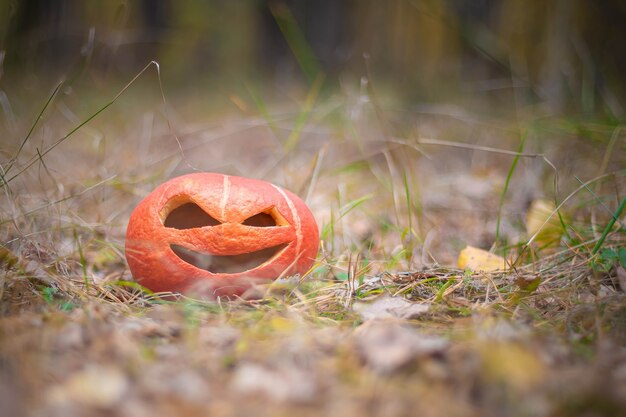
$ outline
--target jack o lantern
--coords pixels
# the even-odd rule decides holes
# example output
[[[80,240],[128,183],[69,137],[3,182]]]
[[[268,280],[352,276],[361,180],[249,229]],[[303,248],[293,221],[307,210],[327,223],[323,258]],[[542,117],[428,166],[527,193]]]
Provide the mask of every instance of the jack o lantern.
[[[195,173],[175,178],[162,184],[140,202],[131,215],[126,233],[126,256],[133,278],[154,292],[168,291],[186,293],[200,293],[205,296],[239,296],[253,284],[272,280],[278,277],[306,273],[313,264],[319,245],[318,228],[312,213],[301,199],[292,193],[273,184],[264,181],[214,173]]]

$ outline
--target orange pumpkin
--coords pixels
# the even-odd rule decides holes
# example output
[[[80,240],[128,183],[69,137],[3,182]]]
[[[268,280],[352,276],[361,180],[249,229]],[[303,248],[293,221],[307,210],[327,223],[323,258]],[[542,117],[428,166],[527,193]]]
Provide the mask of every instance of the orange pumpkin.
[[[186,293],[200,293],[210,296],[239,296],[254,283],[268,282],[279,277],[306,273],[312,265],[318,250],[319,240],[318,228],[312,213],[301,199],[292,193],[273,184],[264,181],[214,173],[196,173],[178,177],[164,183],[143,199],[131,214],[126,234],[126,256],[133,278],[154,292],[168,291]]]

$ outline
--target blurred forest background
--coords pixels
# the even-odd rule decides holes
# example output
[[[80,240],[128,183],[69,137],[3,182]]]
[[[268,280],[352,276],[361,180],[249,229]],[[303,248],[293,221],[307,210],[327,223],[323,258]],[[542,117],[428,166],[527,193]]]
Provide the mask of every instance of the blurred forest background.
[[[4,97],[24,96],[23,92],[48,91],[52,82],[67,76],[69,85],[78,83],[105,90],[115,81],[127,80],[151,60],[160,62],[165,89],[171,94],[193,94],[220,106],[248,83],[277,96],[295,86],[311,85],[319,73],[325,74],[324,91],[333,91],[345,84],[357,84],[366,74],[379,89],[406,103],[466,102],[487,104],[489,111],[541,106],[543,114],[583,114],[623,119],[626,94],[626,56],[623,52],[626,39],[626,2],[619,0],[592,1],[584,0],[527,1],[523,0],[389,0],[176,1],[170,0],[89,1],[67,0],[0,0],[0,88]]]

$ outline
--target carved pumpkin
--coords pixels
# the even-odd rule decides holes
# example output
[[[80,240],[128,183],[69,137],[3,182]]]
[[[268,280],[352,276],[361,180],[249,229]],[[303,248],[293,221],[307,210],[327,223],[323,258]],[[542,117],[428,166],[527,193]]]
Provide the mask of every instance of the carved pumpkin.
[[[133,277],[140,283],[155,292],[166,291],[189,293],[199,292],[206,296],[239,296],[254,283],[266,282],[282,276],[306,273],[312,265],[318,250],[319,238],[317,225],[311,212],[302,200],[292,193],[266,181],[212,173],[195,173],[175,178],[161,185],[141,201],[130,216],[126,238],[126,256]]]

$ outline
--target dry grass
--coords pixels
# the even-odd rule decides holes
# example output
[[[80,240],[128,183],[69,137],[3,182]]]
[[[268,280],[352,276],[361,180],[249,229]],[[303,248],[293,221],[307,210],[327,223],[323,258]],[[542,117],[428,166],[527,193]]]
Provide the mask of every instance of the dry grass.
[[[617,415],[626,410],[626,277],[618,259],[594,248],[624,195],[624,132],[610,125],[538,118],[523,123],[529,135],[519,163],[510,169],[520,137],[515,120],[494,120],[461,111],[395,112],[359,93],[345,92],[321,100],[315,91],[301,100],[301,111],[275,109],[256,117],[253,98],[244,103],[248,113],[221,115],[213,120],[194,114],[179,115],[170,101],[168,113],[143,103],[131,111],[118,101],[68,138],[67,133],[88,119],[75,96],[56,97],[27,141],[3,131],[3,179],[1,210],[0,295],[0,414],[64,416],[255,415],[537,415],[542,416]],[[132,282],[122,254],[125,225],[132,207],[155,185],[175,175],[197,169],[263,178],[280,184],[306,198],[320,224],[323,242],[317,267],[309,276],[281,281],[255,290],[264,297],[253,301],[206,301],[148,293]],[[556,246],[542,248],[526,234],[523,223],[530,200],[543,196],[561,202],[568,232]],[[477,273],[455,269],[457,252],[468,244],[489,248],[494,242],[501,199],[498,251],[517,262],[509,272]],[[624,246],[623,215],[601,244],[616,253]]]

